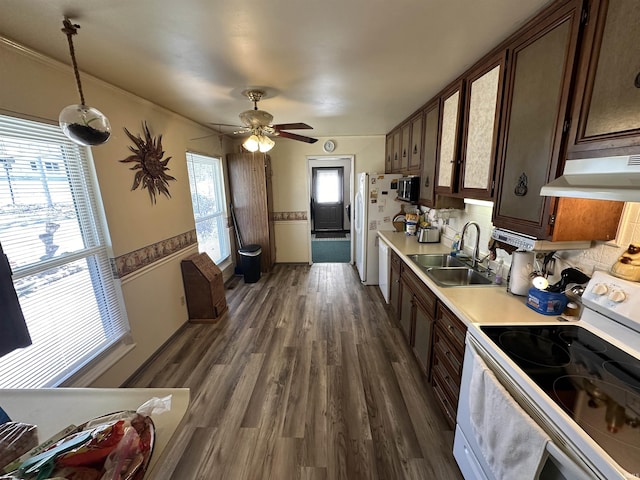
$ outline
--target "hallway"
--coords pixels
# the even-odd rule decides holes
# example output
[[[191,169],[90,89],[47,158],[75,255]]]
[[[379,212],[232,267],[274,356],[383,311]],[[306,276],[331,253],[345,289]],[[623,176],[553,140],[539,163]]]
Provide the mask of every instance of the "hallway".
[[[360,285],[356,270],[348,264],[278,265],[256,284],[245,284],[240,277],[233,277],[226,293],[230,311],[216,325],[188,324],[127,387],[190,387],[192,404],[177,434],[173,448],[168,450],[155,478],[190,479],[393,479],[461,479],[451,453],[453,436],[436,405],[401,334],[386,309],[378,288]]]

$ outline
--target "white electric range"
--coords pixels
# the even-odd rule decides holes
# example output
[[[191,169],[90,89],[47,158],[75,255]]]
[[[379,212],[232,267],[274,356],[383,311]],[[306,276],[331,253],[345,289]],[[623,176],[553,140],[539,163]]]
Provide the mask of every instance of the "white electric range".
[[[520,419],[526,427],[532,421],[548,439],[535,470],[522,472],[517,478],[548,479],[627,479],[640,477],[640,284],[619,279],[604,272],[595,272],[582,297],[584,307],[579,322],[546,321],[542,315],[540,324],[530,325],[469,326],[458,410],[454,454],[466,479],[499,479],[502,466],[496,462],[505,451],[492,451],[485,427],[479,428],[473,412],[477,411],[477,392],[471,391],[479,362],[516,403],[517,419],[510,425],[498,411],[495,416],[496,432],[510,433]],[[517,456],[519,445],[513,444],[513,455]]]

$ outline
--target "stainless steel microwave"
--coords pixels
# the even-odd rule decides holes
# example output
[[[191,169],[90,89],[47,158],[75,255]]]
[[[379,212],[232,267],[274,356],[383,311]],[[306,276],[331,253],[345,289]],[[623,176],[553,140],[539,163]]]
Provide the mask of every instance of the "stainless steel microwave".
[[[406,202],[416,203],[419,201],[420,189],[420,176],[409,176],[407,177],[401,177],[398,181],[397,195],[399,200],[408,201]]]

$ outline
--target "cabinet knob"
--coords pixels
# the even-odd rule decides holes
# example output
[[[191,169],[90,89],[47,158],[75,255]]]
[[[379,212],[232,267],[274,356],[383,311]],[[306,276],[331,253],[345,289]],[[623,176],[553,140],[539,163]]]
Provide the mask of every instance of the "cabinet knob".
[[[402,153],[403,158],[406,158],[407,157],[407,153],[406,150],[407,149],[403,150],[403,155]]]

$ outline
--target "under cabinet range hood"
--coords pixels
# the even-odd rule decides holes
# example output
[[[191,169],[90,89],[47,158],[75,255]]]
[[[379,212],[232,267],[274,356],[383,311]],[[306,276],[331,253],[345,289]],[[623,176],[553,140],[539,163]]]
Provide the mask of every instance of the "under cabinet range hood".
[[[640,155],[620,156],[570,160],[566,161],[563,175],[542,187],[540,192],[540,196],[566,197],[633,202],[640,202]]]

